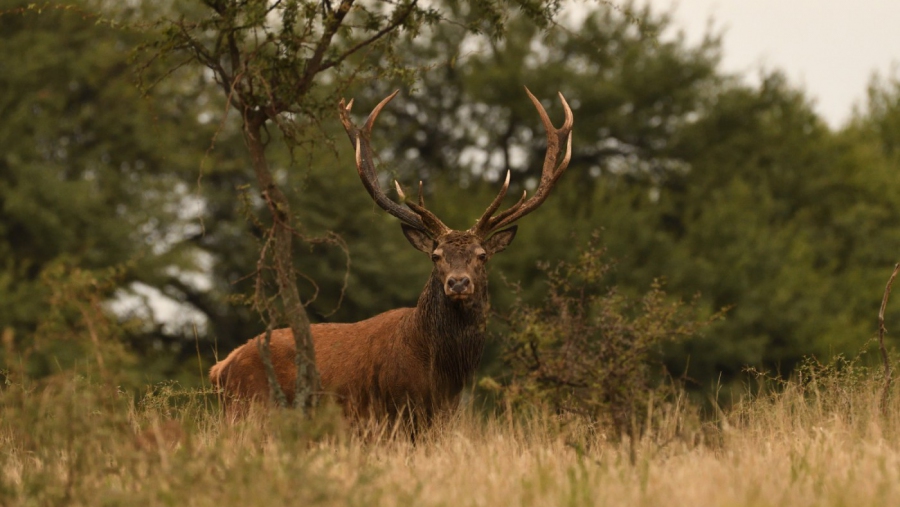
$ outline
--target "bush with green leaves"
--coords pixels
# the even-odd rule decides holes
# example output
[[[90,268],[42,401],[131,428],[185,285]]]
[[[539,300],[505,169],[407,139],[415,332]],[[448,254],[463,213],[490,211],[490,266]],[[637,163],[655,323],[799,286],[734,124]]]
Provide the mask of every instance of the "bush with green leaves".
[[[604,283],[613,265],[604,259],[604,248],[597,247],[597,236],[581,251],[574,262],[560,262],[554,267],[544,263],[541,267],[546,279],[546,296],[541,304],[531,306],[519,299],[501,319],[506,323],[503,358],[508,369],[506,381],[502,387],[488,379],[480,383],[499,390],[502,399],[512,406],[541,405],[557,413],[586,419],[599,428],[611,429],[613,434],[636,436],[650,421],[654,400],[664,400],[674,393],[673,386],[657,355],[665,343],[682,341],[698,335],[708,323],[720,317],[722,312],[705,316],[693,302],[686,303],[667,296],[663,281],[655,280],[644,295],[630,296]]]

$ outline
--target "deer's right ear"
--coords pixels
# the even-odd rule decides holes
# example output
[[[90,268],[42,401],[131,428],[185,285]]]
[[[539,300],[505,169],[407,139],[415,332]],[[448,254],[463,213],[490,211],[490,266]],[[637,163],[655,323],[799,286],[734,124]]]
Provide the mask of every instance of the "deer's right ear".
[[[421,251],[427,254],[431,254],[434,248],[434,240],[425,232],[419,229],[409,226],[405,224],[401,224],[402,231],[412,246]]]

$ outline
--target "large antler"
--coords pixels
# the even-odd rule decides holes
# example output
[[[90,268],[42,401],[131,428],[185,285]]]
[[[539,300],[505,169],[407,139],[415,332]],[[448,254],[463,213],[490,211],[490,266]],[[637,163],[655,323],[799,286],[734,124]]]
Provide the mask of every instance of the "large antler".
[[[400,91],[397,90],[379,103],[372,111],[367,118],[362,129],[357,129],[349,117],[353,102],[352,98],[348,104],[342,99],[340,103],[340,118],[349,137],[356,150],[356,162],[358,173],[364,186],[377,205],[407,225],[423,231],[436,237],[450,230],[434,214],[425,208],[420,182],[419,203],[405,202],[409,208],[405,208],[388,197],[380,187],[375,169],[373,150],[370,144],[372,127],[379,113]],[[396,188],[401,200],[406,202],[406,198],[397,182],[395,181]]]
[[[516,204],[493,217],[508,189],[510,178],[509,171],[498,195],[488,207],[483,215],[470,230],[479,236],[484,237],[501,228],[511,224],[540,206],[568,165],[571,157],[573,114],[563,95],[558,93],[566,115],[563,125],[557,130],[553,125],[541,103],[526,87],[526,92],[538,111],[547,133],[547,148],[542,171],[540,183],[533,196],[526,200],[527,192],[523,192],[522,196]],[[567,147],[562,161],[557,164],[559,154],[563,145]]]

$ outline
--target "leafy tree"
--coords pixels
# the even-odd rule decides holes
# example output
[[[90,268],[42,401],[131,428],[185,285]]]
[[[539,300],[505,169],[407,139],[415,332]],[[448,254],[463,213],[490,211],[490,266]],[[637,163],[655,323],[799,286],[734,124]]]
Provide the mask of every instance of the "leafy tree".
[[[897,162],[896,158],[900,152],[900,77],[895,73],[886,77],[876,74],[871,78],[867,91],[867,101],[863,108],[856,111],[852,121],[846,130],[849,133],[863,137],[879,144],[883,152],[892,162]]]
[[[280,312],[305,303],[311,320],[353,321],[413,301],[428,268],[399,236],[395,221],[374,207],[354,174],[352,152],[335,122],[338,97],[353,97],[363,113],[398,86],[408,87],[381,116],[373,140],[385,173],[407,184],[424,179],[431,206],[452,225],[464,228],[495,194],[503,172],[513,170],[511,196],[533,184],[544,151],[542,129],[520,86],[526,85],[547,104],[552,119],[562,116],[553,94],[561,90],[575,109],[573,162],[542,210],[525,219],[513,249],[495,262],[492,284],[502,283],[501,275],[521,283],[523,303],[535,305],[543,298],[545,278],[536,260],[575,260],[574,244],[598,229],[614,264],[607,277],[623,296],[642,295],[655,278],[664,276],[668,293],[684,299],[700,293],[696,308],[710,316],[728,306],[732,309],[703,336],[670,345],[666,360],[675,374],[684,369],[702,385],[738,374],[745,364],[790,369],[802,355],[855,351],[870,333],[883,286],[899,247],[896,127],[900,122],[896,79],[873,79],[868,100],[845,130],[832,132],[814,112],[807,97],[776,72],[763,74],[759,85],[745,85],[718,70],[720,41],[714,34],[692,46],[676,33],[667,15],[629,5],[592,7],[570,25],[548,23],[557,5],[516,3],[520,14],[506,14],[503,3],[350,3],[346,13],[329,3],[219,1],[128,6],[117,9],[88,0],[37,13],[22,2],[3,8],[0,68],[0,140],[6,151],[0,159],[0,324],[27,348],[52,299],[59,302],[66,272],[78,280],[102,279],[100,299],[147,286],[206,315],[208,324],[197,339],[215,341],[224,352],[259,331],[260,307],[264,327],[281,322]],[[192,332],[171,329],[138,313],[122,337],[142,358],[141,369],[172,375],[196,353]],[[142,97],[131,84],[130,50],[143,43],[140,78],[153,94]],[[492,293],[500,310],[513,303],[513,291]],[[44,347],[72,360],[92,351]],[[37,372],[55,368],[49,354],[32,363]],[[260,259],[260,250],[271,253],[280,239],[291,251]],[[254,299],[239,294],[254,293],[259,273],[265,290]],[[146,33],[144,19],[159,19],[164,17]],[[63,280],[51,289],[41,280]]]
[[[896,186],[880,164],[871,165],[862,152],[837,138],[814,113],[806,98],[776,73],[765,77],[758,89],[734,85],[722,91],[709,111],[679,135],[675,149],[692,167],[662,196],[683,255],[677,260],[685,264],[671,267],[672,285],[700,291],[716,306],[734,305],[728,319],[716,328],[718,337],[694,344],[694,349],[712,352],[696,366],[710,374],[714,371],[734,372],[743,364],[760,364],[789,370],[805,355],[856,351],[875,328],[870,325],[878,307],[884,267],[891,265],[891,250],[896,251],[898,230],[889,218],[896,213]]]
[[[98,290],[102,300],[133,281],[152,285],[176,272],[195,270],[190,245],[168,240],[182,234],[189,225],[180,211],[190,196],[181,182],[197,166],[204,141],[191,113],[194,95],[162,90],[157,100],[143,99],[133,84],[128,51],[143,39],[139,33],[112,28],[92,14],[98,5],[91,1],[69,3],[64,8],[30,9],[24,1],[5,6],[0,14],[0,29],[5,34],[0,44],[0,114],[4,118],[0,130],[4,152],[0,159],[0,324],[23,351],[33,347],[38,325],[46,320],[52,295],[65,283],[65,272],[84,279],[83,271],[96,271],[102,279],[110,268],[117,267],[119,284],[105,283]],[[66,347],[43,346],[44,354],[32,354],[31,373],[43,374],[80,358],[65,352]],[[131,346],[152,355],[152,343],[164,337],[159,328],[140,326],[128,334]]]

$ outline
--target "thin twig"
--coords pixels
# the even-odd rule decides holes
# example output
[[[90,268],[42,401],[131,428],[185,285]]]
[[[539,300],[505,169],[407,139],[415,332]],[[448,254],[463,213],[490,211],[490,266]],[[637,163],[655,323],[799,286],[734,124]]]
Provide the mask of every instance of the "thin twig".
[[[102,350],[98,333],[96,331],[92,316],[91,316],[83,305],[77,305],[88,331],[88,333],[94,346],[95,357],[101,374],[105,382],[109,380],[108,372],[106,369],[103,357],[101,350]],[[89,304],[93,306],[93,300]]]
[[[880,352],[883,360],[885,375],[885,379],[881,399],[881,411],[883,415],[887,415],[887,404],[892,382],[892,369],[886,348],[884,344],[884,336],[886,332],[884,317],[886,307],[894,280],[900,270],[900,263],[897,263],[887,283],[879,313],[879,324],[878,335]]]

